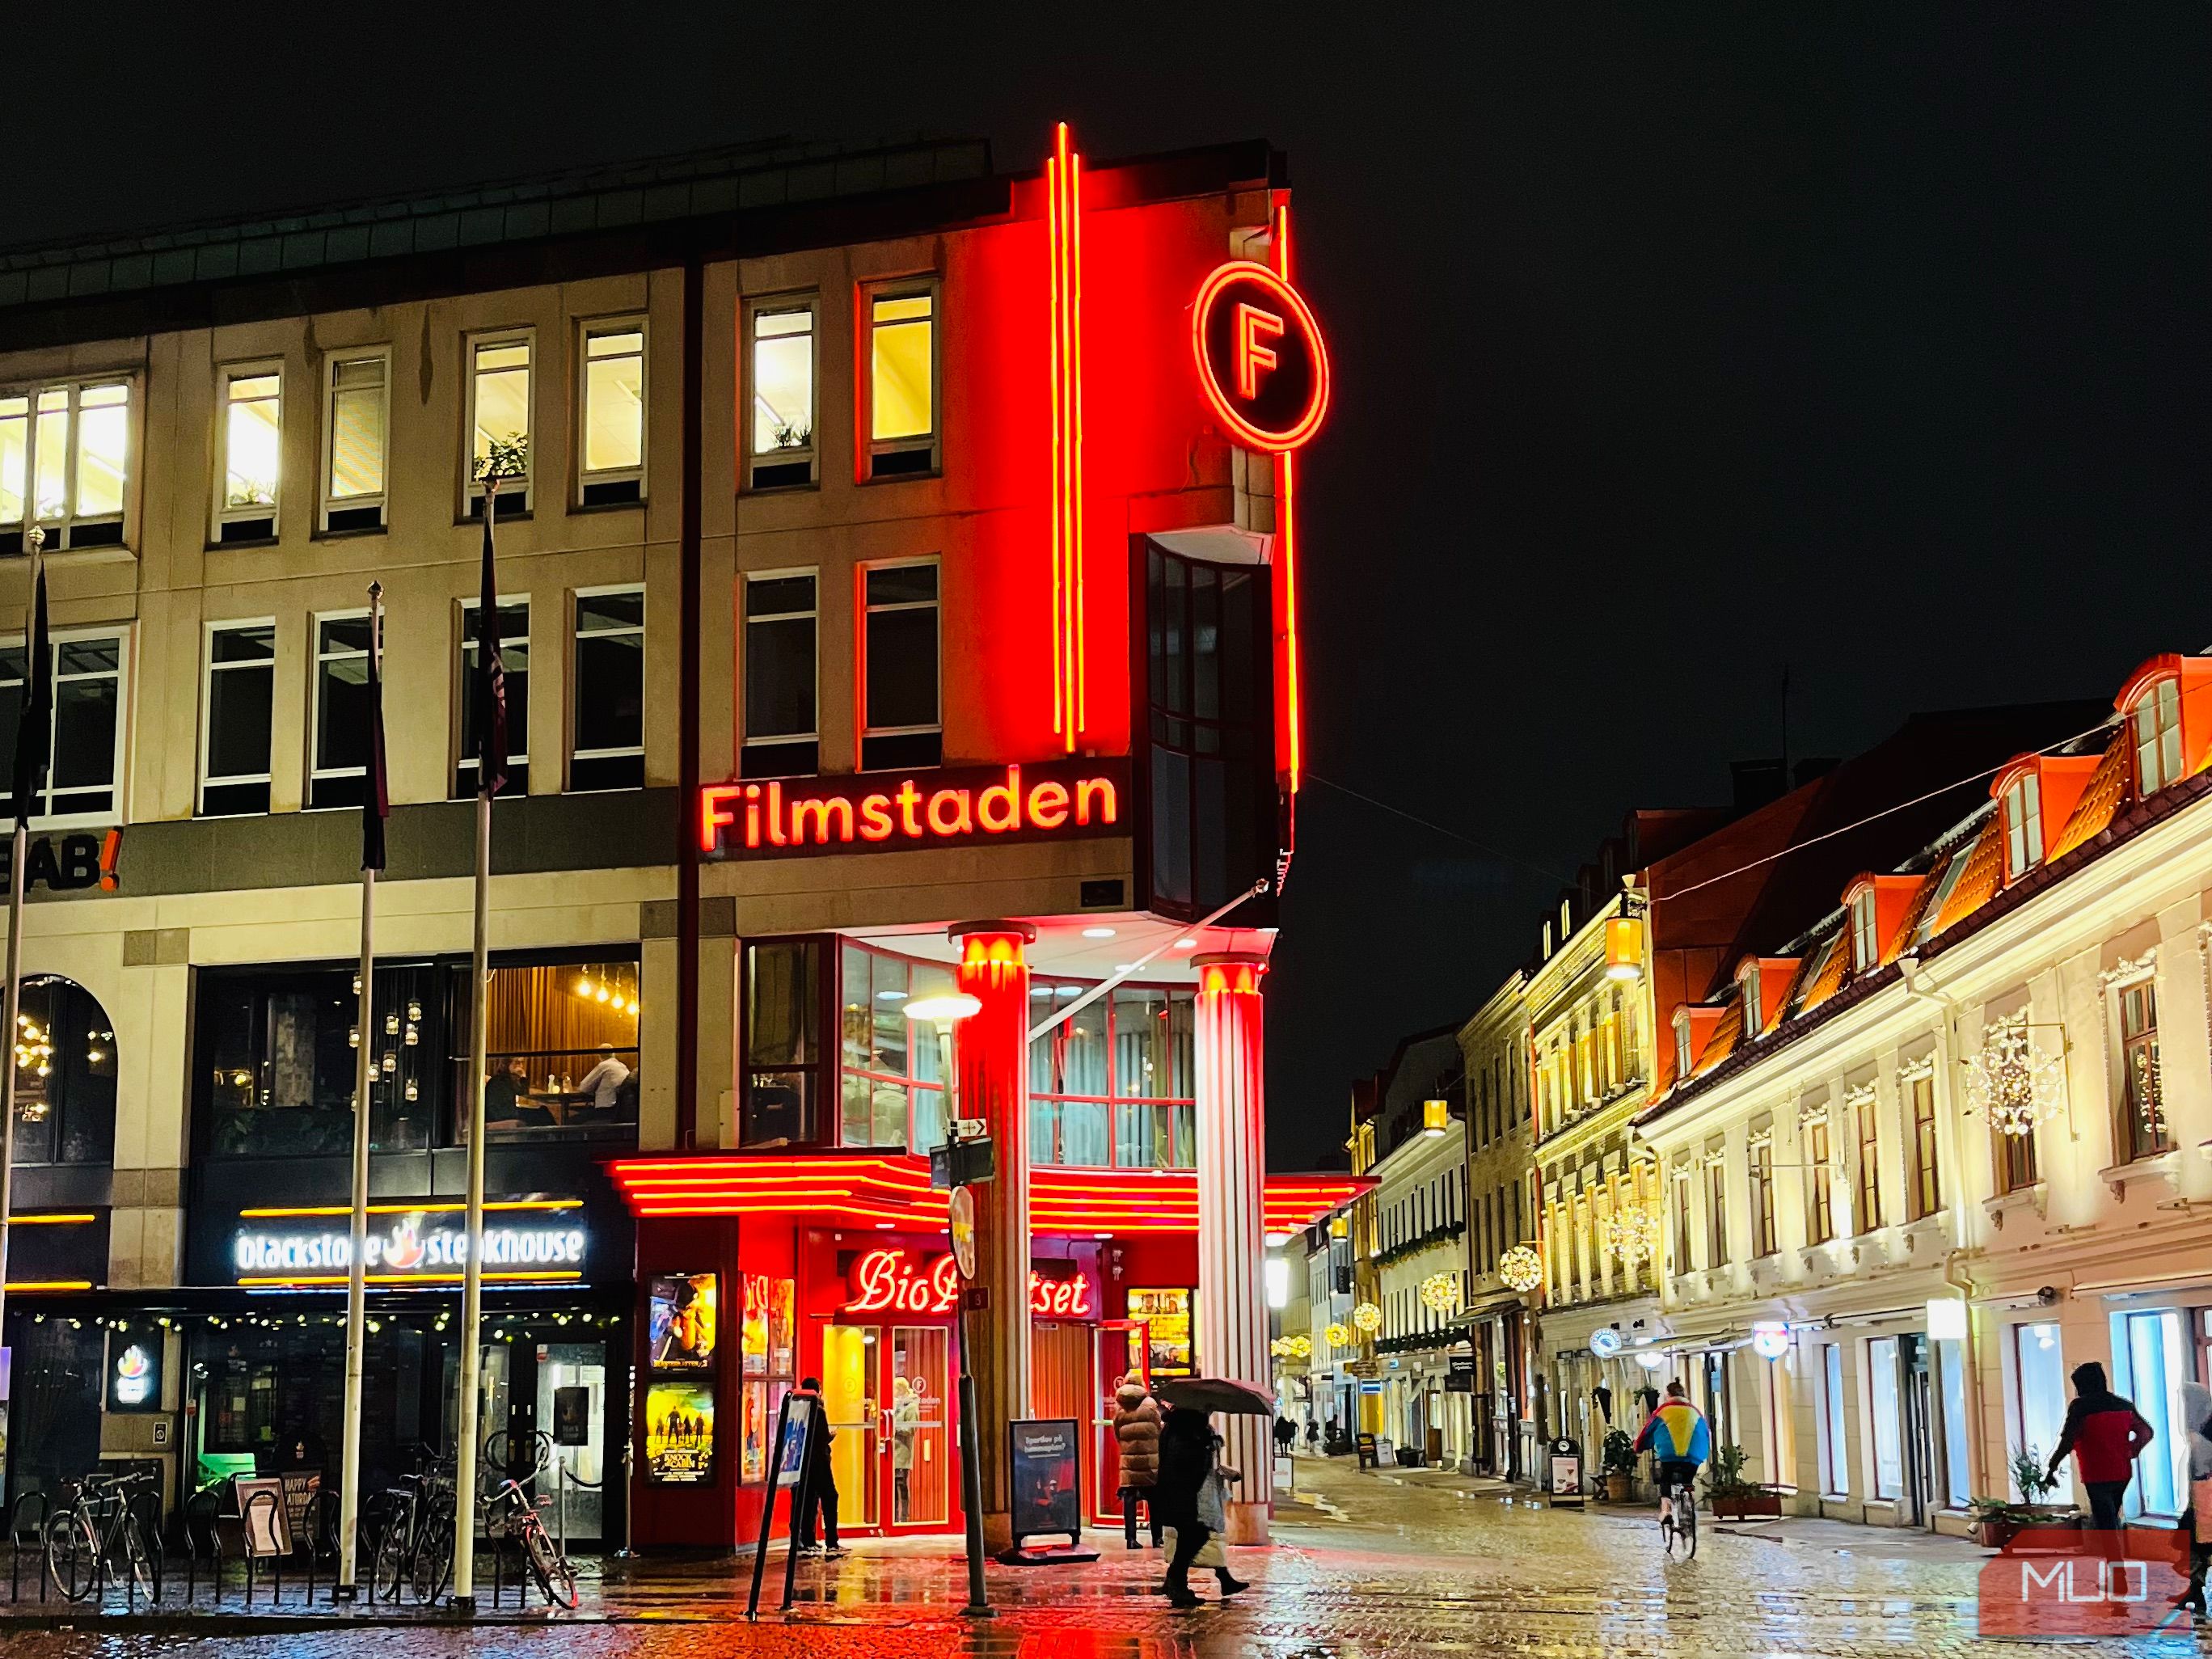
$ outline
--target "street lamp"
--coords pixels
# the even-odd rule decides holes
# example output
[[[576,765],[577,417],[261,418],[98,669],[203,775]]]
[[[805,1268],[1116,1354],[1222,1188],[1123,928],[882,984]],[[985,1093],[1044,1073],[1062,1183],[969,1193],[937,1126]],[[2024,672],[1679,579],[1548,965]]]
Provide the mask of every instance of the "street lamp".
[[[908,1000],[902,1009],[911,1025],[928,1025],[935,1028],[939,1047],[939,1074],[944,1083],[945,1124],[954,1181],[949,1200],[949,1234],[963,1285],[957,1314],[958,1341],[957,1391],[963,1444],[963,1483],[969,1595],[965,1614],[977,1618],[994,1617],[985,1587],[978,1409],[970,1360],[967,1283],[974,1270],[973,1208],[958,1153],[962,1138],[952,1038],[955,1024],[981,1012],[981,1000],[966,993],[954,992]]]

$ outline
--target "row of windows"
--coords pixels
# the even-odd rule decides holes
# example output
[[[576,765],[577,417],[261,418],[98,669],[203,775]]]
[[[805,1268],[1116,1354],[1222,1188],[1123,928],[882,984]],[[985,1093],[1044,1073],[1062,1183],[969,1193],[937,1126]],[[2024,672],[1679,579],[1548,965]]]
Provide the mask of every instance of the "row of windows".
[[[857,664],[862,726],[858,761],[861,770],[935,766],[942,756],[939,567],[934,558],[870,566],[862,569]],[[804,568],[747,574],[744,579],[744,708],[739,771],[746,777],[810,775],[820,771],[818,648],[820,612],[817,571]]]
[[[1468,1170],[1462,1164],[1381,1206],[1377,1217],[1378,1248],[1387,1249],[1419,1241],[1462,1221],[1466,1212]]]
[[[46,527],[58,549],[119,544],[131,467],[132,380],[111,375],[0,392],[0,551],[20,552],[27,525]],[[931,474],[939,468],[937,294],[933,280],[871,289],[866,297],[869,368],[864,382],[865,477]],[[581,324],[573,349],[575,471],[569,501],[580,508],[635,504],[645,499],[647,470],[647,333],[645,319],[629,317]],[[381,345],[336,349],[325,359],[319,391],[318,477],[312,493],[318,534],[381,531],[387,525],[393,430],[392,348]],[[218,370],[210,541],[249,544],[275,538],[292,492],[283,461],[289,400],[281,359],[227,363]],[[757,304],[750,308],[747,487],[761,490],[817,483],[817,299],[805,296]],[[511,513],[531,511],[538,489],[533,460],[539,354],[535,329],[471,333],[461,341],[465,405],[458,506],[464,518],[481,514],[485,467],[495,453],[520,456],[521,477],[502,487]]]
[[[1534,1068],[1538,1134],[1553,1133],[1566,1121],[1612,1097],[1639,1079],[1644,1068],[1638,998],[1614,985],[1583,1008],[1577,1009],[1541,1042]]]

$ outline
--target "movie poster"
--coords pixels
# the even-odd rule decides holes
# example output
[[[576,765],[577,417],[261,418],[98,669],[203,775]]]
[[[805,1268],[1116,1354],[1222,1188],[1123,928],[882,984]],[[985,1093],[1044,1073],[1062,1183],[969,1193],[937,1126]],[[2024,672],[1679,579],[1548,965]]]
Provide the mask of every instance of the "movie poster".
[[[1127,1293],[1127,1317],[1146,1322],[1149,1373],[1155,1378],[1193,1376],[1192,1291],[1184,1288],[1130,1289]]]
[[[647,1479],[653,1485],[706,1484],[714,1479],[714,1415],[713,1383],[656,1379],[649,1383],[647,1396]]]
[[[653,1277],[649,1291],[649,1363],[653,1368],[677,1370],[705,1370],[712,1368],[714,1359],[717,1328],[717,1276],[712,1273]]]

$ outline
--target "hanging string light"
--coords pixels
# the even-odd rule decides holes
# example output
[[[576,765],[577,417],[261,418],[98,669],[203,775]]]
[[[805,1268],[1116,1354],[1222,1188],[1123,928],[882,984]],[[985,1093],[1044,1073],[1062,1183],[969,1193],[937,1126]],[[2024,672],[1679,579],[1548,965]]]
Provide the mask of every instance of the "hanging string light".
[[[2037,1125],[2055,1116],[2062,1109],[2064,1054],[2051,1054],[2033,1044],[2026,1011],[1995,1021],[1986,1028],[1983,1048],[1967,1060],[1967,1091],[1972,1109],[1981,1111],[1997,1132],[2017,1137],[2031,1135]],[[2145,1097],[2152,1113],[2157,1112],[2155,1082]]]
[[[1500,1279],[1511,1290],[1523,1294],[1536,1288],[1543,1280],[1543,1264],[1540,1257],[1532,1246],[1523,1243],[1510,1247],[1501,1255],[1497,1266]]]

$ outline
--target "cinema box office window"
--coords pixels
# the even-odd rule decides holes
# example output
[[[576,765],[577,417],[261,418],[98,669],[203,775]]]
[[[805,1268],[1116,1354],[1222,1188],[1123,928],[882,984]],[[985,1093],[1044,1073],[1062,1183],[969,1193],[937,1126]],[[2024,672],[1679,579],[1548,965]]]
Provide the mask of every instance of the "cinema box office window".
[[[222,1312],[187,1321],[188,1454],[199,1482],[247,1469],[334,1468],[341,1419],[352,1096],[360,1030],[350,964],[201,969],[195,986],[193,1142],[186,1261],[195,1295]],[[527,1463],[534,1434],[551,1435],[569,1475],[566,1517],[571,1540],[619,1527],[619,1503],[597,1490],[628,1423],[626,1331],[631,1298],[631,1228],[599,1171],[599,1159],[635,1146],[640,1009],[635,948],[495,957],[489,994],[483,1432],[493,1455]],[[450,1453],[455,1432],[470,1089],[467,959],[436,956],[379,965],[372,1012],[370,1302],[363,1444],[364,1494],[388,1488],[425,1443]]]

